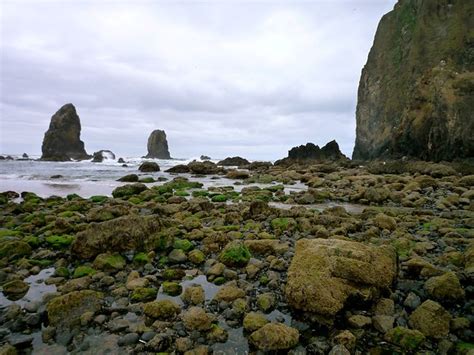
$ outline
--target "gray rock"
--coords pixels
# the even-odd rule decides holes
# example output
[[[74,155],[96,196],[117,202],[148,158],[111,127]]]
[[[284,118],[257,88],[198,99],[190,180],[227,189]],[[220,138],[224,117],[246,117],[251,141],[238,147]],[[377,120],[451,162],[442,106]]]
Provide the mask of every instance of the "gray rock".
[[[132,345],[138,342],[139,338],[140,338],[138,334],[136,333],[129,333],[119,338],[118,343],[119,346],[125,346]]]

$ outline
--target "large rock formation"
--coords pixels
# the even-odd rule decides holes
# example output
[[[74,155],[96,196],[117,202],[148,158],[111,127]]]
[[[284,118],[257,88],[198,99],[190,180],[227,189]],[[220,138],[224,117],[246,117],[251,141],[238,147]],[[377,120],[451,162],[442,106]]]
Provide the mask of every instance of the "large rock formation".
[[[86,153],[83,142],[80,139],[81,126],[79,117],[74,106],[70,103],[63,106],[52,116],[49,128],[45,134],[42,146],[42,155],[41,160],[56,161],[68,161],[72,159],[81,160],[90,159],[91,156]]]
[[[474,1],[458,0],[399,0],[394,9],[382,18],[366,65],[363,69],[358,93],[356,142],[353,159],[395,158],[406,156],[429,160],[449,160],[474,156]]]
[[[148,153],[145,157],[146,158],[169,159],[171,159],[170,153],[169,153],[167,140],[165,131],[161,130],[154,130],[149,136],[147,145]]]
[[[288,153],[288,157],[275,162],[275,165],[288,164],[296,162],[313,161],[322,161],[333,160],[348,159],[340,150],[337,142],[333,140],[321,148],[319,146],[312,143],[308,143],[297,147],[293,147]]]

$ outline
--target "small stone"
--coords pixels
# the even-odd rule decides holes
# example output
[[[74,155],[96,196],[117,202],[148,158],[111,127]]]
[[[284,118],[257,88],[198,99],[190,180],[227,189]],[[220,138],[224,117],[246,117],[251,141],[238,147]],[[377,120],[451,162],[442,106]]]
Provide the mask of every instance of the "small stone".
[[[155,301],[147,303],[143,307],[145,315],[151,318],[163,320],[168,320],[172,319],[180,312],[180,308],[178,304],[171,300],[158,300],[160,301]]]
[[[118,344],[120,346],[125,346],[132,345],[137,343],[140,337],[139,336],[137,333],[128,333],[118,339]]]
[[[407,296],[404,302],[404,306],[413,310],[417,308],[420,305],[421,301],[419,296],[412,292],[410,292]]]
[[[385,334],[385,333],[393,328],[394,321],[394,317],[393,316],[383,315],[377,315],[373,317],[372,318],[372,322],[374,326],[375,330],[376,329],[383,334]]]
[[[420,331],[406,328],[404,327],[397,327],[388,331],[385,335],[385,340],[389,342],[397,345],[401,347],[405,350],[412,351],[416,350],[425,340],[425,336]]]
[[[270,293],[263,293],[265,294],[258,295],[257,298],[257,304],[259,309],[264,312],[268,312],[272,309],[274,308],[276,300],[275,299],[274,295]]]
[[[194,330],[203,331],[208,330],[211,328],[214,317],[207,313],[206,313],[204,309],[200,307],[190,307],[182,316],[183,321],[185,326],[188,330]]]
[[[350,355],[350,351],[343,345],[342,345],[338,344],[340,345],[335,345],[328,354],[329,355]]]
[[[353,333],[348,330],[344,330],[340,332],[333,338],[333,342],[336,344],[342,345],[346,347],[348,349],[354,349],[357,341],[357,339]]]
[[[349,325],[354,328],[363,328],[368,326],[372,324],[372,322],[371,318],[366,316],[360,315],[352,315],[348,320]]]
[[[384,298],[378,301],[374,308],[374,311],[375,315],[382,315],[393,316],[395,309],[394,301],[392,299]]]

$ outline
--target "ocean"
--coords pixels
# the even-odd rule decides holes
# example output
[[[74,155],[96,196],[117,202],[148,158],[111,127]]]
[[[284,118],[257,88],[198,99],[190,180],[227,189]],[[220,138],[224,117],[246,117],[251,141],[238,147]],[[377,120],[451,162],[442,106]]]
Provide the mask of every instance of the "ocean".
[[[155,159],[144,159],[137,157],[124,157],[127,167],[113,159],[108,159],[100,163],[94,163],[90,161],[66,162],[48,162],[36,160],[40,156],[30,156],[31,160],[17,160],[22,155],[12,156],[15,160],[0,160],[0,192],[8,191],[23,192],[33,192],[42,198],[54,195],[63,197],[69,194],[75,193],[85,198],[96,195],[105,195],[110,196],[115,187],[127,184],[116,180],[125,175],[136,174],[142,177],[151,176],[156,179],[162,177],[171,180],[178,175],[163,172],[171,167],[180,164],[186,164],[198,158],[165,160]],[[204,184],[204,189],[213,186],[233,186],[238,191],[244,186],[234,185],[237,181],[228,179],[222,176],[214,176],[194,177],[189,174],[178,174],[181,176],[186,177],[192,181],[198,181]],[[143,161],[156,161],[162,171],[153,173],[139,173],[138,168]],[[304,185],[297,184],[287,188],[295,190],[305,189]],[[164,181],[147,184],[147,186],[162,185]],[[269,185],[257,184],[251,184],[263,187]],[[50,178],[55,175],[60,175],[60,178]]]

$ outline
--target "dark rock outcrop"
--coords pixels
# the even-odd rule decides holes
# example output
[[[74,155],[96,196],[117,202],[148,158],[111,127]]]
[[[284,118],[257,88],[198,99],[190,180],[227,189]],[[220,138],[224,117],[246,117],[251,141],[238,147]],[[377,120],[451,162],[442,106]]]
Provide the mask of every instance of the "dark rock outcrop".
[[[336,160],[347,159],[347,157],[341,152],[337,143],[334,139],[321,148],[319,146],[312,143],[306,143],[308,144],[292,148],[288,153],[288,157],[275,162],[275,165],[279,165],[292,163],[296,162],[319,161]]]
[[[204,161],[207,160],[211,160],[211,157],[205,155],[201,155],[200,158],[200,160]]]
[[[394,9],[383,17],[378,27],[373,46],[361,76],[358,95],[356,141],[353,159],[396,158],[405,156],[434,161],[474,157],[474,55],[474,2],[461,0],[399,0]]]
[[[92,158],[85,152],[84,144],[80,139],[81,126],[79,117],[74,106],[69,103],[60,108],[52,117],[48,131],[45,134],[42,146],[42,155],[41,160],[52,161],[68,161],[72,159],[79,160],[83,160]]]
[[[154,130],[149,136],[147,145],[148,153],[144,158],[168,159],[171,159],[170,153],[169,153],[167,140],[165,131],[161,130]]]
[[[182,164],[178,164],[178,165],[172,167],[166,170],[165,172],[172,173],[189,173],[190,171],[189,167],[186,165]]]
[[[229,157],[225,159],[218,162],[217,165],[224,166],[241,166],[250,164],[251,163],[247,160],[241,157],[235,156],[237,157]]]
[[[103,161],[108,159],[113,160],[115,160],[115,155],[112,151],[108,150],[99,150],[101,151],[94,152],[92,162],[103,162]]]

